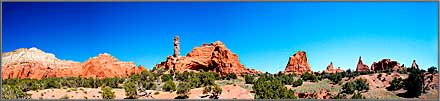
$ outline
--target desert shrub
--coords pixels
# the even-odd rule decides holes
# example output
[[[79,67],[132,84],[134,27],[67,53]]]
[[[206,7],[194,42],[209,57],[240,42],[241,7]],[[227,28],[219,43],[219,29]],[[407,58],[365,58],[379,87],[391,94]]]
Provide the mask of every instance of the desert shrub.
[[[245,75],[245,83],[248,84],[252,84],[254,81],[254,77],[249,75]]]
[[[369,72],[365,71],[362,71],[358,73],[361,75],[365,75]]]
[[[349,94],[353,94],[356,89],[356,84],[353,82],[348,82],[344,84],[342,88],[344,90],[341,92]]]
[[[227,75],[222,78],[225,80],[237,79],[237,75],[234,73],[228,73],[230,74],[225,74]]]
[[[308,72],[305,72],[305,73],[301,75],[301,78],[306,81],[310,81],[314,82],[318,81],[317,77],[312,74]]]
[[[171,81],[173,80],[173,77],[169,74],[164,74],[163,76],[162,74],[161,80],[162,78],[162,82]]]
[[[156,89],[157,85],[155,82],[153,82],[143,81],[142,83],[144,88],[148,90],[152,90]]]
[[[346,99],[346,95],[344,94],[338,93],[337,95],[331,96],[331,99]]]
[[[112,91],[111,87],[105,86],[104,85],[101,89],[102,91],[101,95],[103,99],[114,99],[116,97],[115,92]]]
[[[161,94],[157,91],[153,94],[156,95]]]
[[[350,98],[353,99],[365,99],[365,97],[360,93],[354,93],[352,97]]]
[[[214,85],[212,89],[213,90],[212,93],[214,99],[218,99],[218,97],[221,93],[222,92],[222,88],[218,87],[220,86]]]
[[[353,82],[355,82],[356,88],[358,91],[369,90],[369,87],[366,79],[357,79]]]
[[[201,84],[202,86],[206,86],[213,85],[215,82],[215,77],[214,72],[200,72],[198,76],[200,79]]]
[[[167,91],[175,91],[176,90],[176,86],[174,82],[169,80],[170,81],[166,81],[164,85],[162,86],[162,90]]]
[[[380,72],[377,77],[378,80],[379,78],[379,81],[382,76],[382,74]]]
[[[417,69],[410,69],[409,72],[408,78],[404,80],[404,88],[408,91],[405,93],[406,97],[416,97],[420,96],[423,88],[423,76],[422,76],[420,71]]]
[[[130,99],[136,99],[137,97],[137,92],[135,83],[129,81],[124,84],[124,89],[126,93],[125,95]]]
[[[336,74],[332,74],[328,79],[335,83],[339,83],[342,79],[343,77],[341,73],[334,73]]]
[[[391,91],[391,90],[395,90],[399,89],[403,87],[402,80],[402,78],[394,78],[393,80],[389,82],[390,86],[386,88]]]
[[[293,95],[293,91],[289,89],[286,88],[282,82],[282,81],[270,75],[263,75],[255,81],[254,84],[253,88],[255,92],[255,99],[296,99],[296,96]]]
[[[431,74],[438,73],[437,67],[431,66],[433,67],[428,68],[428,72]]]
[[[22,89],[14,85],[2,85],[2,99],[30,99],[30,94],[25,93]]]
[[[180,82],[177,88],[177,93],[180,99],[181,98],[188,98],[188,94],[190,90],[190,84],[186,82],[182,82],[181,84]]]
[[[295,80],[292,85],[292,87],[297,87],[302,85],[303,83],[303,81],[300,77],[299,79]]]

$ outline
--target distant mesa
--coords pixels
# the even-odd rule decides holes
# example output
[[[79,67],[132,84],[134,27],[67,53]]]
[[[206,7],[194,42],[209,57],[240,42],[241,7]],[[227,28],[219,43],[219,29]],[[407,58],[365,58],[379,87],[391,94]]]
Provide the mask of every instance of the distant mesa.
[[[339,67],[336,69],[334,69],[332,61],[327,67],[325,71],[323,72],[327,73],[331,73],[329,74],[335,73],[339,73],[345,71],[343,70]]]
[[[359,58],[356,70],[358,72],[365,71],[369,72],[370,71],[368,66],[364,64],[363,63],[361,57],[359,57]]]
[[[306,72],[312,72],[310,68],[310,65],[308,63],[306,53],[305,51],[297,51],[296,53],[291,56],[290,56],[289,60],[287,64],[284,72],[287,73],[293,73],[297,75],[301,75]]]
[[[202,46],[193,48],[194,49],[185,56],[179,56],[180,53],[179,50],[180,49],[178,37],[177,35],[174,39],[174,56],[167,56],[166,60],[155,66],[152,71],[154,72],[163,71],[166,73],[170,73],[172,69],[175,72],[181,72],[189,70],[189,71],[193,70],[194,71],[200,70],[217,72],[223,75],[231,73],[234,73],[240,76],[243,74],[255,74],[260,72],[252,69],[246,68],[239,62],[238,55],[230,51],[222,42],[218,41],[208,44],[203,44]]]
[[[33,47],[28,49],[26,48],[22,48],[9,52],[2,54],[2,79],[15,78],[26,78],[39,79],[51,77],[96,77],[100,78],[113,77],[125,77],[134,73],[138,73],[145,68],[141,68],[137,69],[133,63],[122,62],[110,55],[105,53],[86,61],[86,62],[82,64],[78,62],[57,59],[54,54],[46,53],[39,49]]]

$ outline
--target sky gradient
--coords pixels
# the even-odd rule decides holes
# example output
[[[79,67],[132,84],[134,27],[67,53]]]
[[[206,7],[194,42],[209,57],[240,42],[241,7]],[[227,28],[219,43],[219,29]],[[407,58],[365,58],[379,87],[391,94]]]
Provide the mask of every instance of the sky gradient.
[[[20,48],[36,47],[46,52],[54,53],[58,59],[72,60],[82,62],[101,53],[108,53],[123,61],[132,61],[139,65],[143,65],[150,69],[156,64],[165,60],[167,56],[173,54],[173,37],[179,34],[181,43],[181,54],[185,55],[194,47],[220,40],[233,52],[238,54],[240,62],[246,67],[273,73],[284,70],[290,56],[300,49],[306,51],[309,63],[313,71],[323,71],[331,61],[337,67],[355,69],[359,56],[362,56],[364,63],[370,66],[372,62],[387,58],[397,61],[409,67],[414,58],[420,67],[425,69],[431,66],[438,66],[438,2],[432,2],[248,2],[244,3],[232,2],[175,2],[135,2],[124,2],[64,3],[3,3],[2,42],[2,52],[8,52]]]

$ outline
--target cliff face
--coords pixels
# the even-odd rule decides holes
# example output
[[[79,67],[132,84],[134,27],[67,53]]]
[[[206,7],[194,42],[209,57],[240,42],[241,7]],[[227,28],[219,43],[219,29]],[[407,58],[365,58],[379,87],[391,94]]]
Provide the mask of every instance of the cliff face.
[[[2,54],[2,79],[13,78],[25,78],[40,79],[50,77],[78,77],[76,76],[85,77],[124,77],[124,75],[131,74],[135,72],[140,72],[143,68],[135,70],[131,69],[136,65],[132,64],[128,64],[114,59],[111,61],[104,60],[107,58],[93,58],[89,61],[94,61],[92,62],[87,61],[84,65],[79,62],[70,61],[57,59],[54,55],[50,53],[46,53],[36,48],[21,48],[14,51]],[[121,73],[107,75],[107,73],[121,72],[121,70],[126,70],[125,74],[119,74]],[[103,63],[93,63],[96,61],[106,61]],[[112,69],[104,69],[98,67],[107,67]],[[101,71],[106,73],[96,72],[93,71]],[[114,67],[120,67],[118,68],[112,68]],[[101,55],[97,56],[100,57]]]
[[[210,44],[203,44],[202,46],[193,48],[193,50],[183,57],[177,56],[168,56],[167,59],[159,64],[157,64],[153,71],[157,71],[161,69],[166,71],[175,70],[175,72],[182,72],[188,70],[200,70],[217,72],[223,75],[231,73],[234,73],[240,76],[242,74],[252,74],[259,73],[259,71],[254,70],[246,68],[239,62],[238,55],[233,53],[220,41],[217,41]],[[178,50],[179,47],[175,47],[174,51]],[[178,41],[173,43],[179,43]],[[173,53],[179,53],[178,51]]]
[[[290,56],[290,57],[285,69],[285,73],[295,73],[297,75],[301,75],[306,72],[312,72],[310,68],[310,65],[308,63],[306,53],[303,51],[297,51],[294,55]]]
[[[139,73],[145,68],[139,68],[137,69],[135,64],[131,62],[122,62],[117,59],[109,54],[105,53],[101,54],[99,54],[99,55],[88,60],[82,64],[82,68],[83,72],[81,72],[81,77],[96,77],[100,78],[115,77],[127,77],[135,73]]]

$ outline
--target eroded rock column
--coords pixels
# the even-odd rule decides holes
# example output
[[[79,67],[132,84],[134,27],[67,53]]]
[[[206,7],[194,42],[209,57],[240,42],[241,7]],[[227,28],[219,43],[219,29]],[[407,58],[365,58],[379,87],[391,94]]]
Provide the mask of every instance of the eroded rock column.
[[[174,39],[174,52],[173,56],[176,57],[180,57],[180,47],[179,36],[175,36]]]

